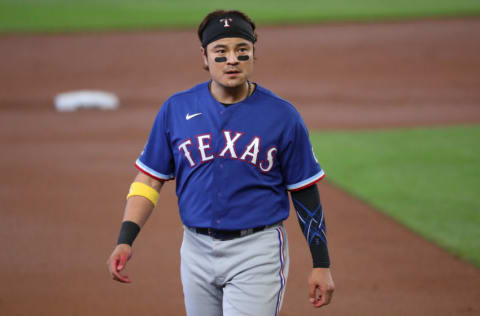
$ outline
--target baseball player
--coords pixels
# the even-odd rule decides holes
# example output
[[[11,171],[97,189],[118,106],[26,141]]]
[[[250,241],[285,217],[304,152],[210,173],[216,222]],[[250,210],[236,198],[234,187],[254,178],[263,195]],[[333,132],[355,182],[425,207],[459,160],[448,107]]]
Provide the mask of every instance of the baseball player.
[[[308,280],[310,301],[316,308],[330,303],[334,288],[327,246],[325,221],[316,183],[324,177],[324,173],[316,160],[305,124],[296,109],[289,103],[258,84],[250,81],[254,66],[254,45],[257,39],[254,22],[242,12],[218,10],[208,14],[201,23],[198,30],[204,67],[210,73],[210,80],[170,97],[159,110],[146,145],[135,164],[139,171],[129,191],[123,220],[117,244],[107,263],[114,280],[129,283],[131,279],[121,274],[132,253],[132,243],[157,203],[158,194],[165,181],[175,179],[179,210],[185,228],[181,250],[181,276],[187,315],[278,315],[282,302],[288,274],[289,259],[287,234],[282,223],[289,215],[288,191],[290,191],[300,225],[309,246],[313,260],[313,268]]]

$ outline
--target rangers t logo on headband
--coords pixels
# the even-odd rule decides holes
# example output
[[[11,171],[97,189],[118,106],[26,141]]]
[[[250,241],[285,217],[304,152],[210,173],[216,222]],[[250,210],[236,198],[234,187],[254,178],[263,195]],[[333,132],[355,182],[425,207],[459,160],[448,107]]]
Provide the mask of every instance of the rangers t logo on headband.
[[[226,28],[231,26],[227,23],[234,21],[232,20],[234,19],[228,18],[224,18],[219,20],[221,21],[219,22],[223,22],[225,23],[224,26]]]

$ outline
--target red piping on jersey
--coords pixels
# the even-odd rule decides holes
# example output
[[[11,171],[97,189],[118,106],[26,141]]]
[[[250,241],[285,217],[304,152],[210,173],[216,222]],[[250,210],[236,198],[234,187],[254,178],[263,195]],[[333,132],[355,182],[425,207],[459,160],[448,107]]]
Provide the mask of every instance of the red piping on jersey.
[[[325,174],[323,174],[320,178],[314,181],[299,188],[294,189],[290,190],[289,191],[293,192],[301,190],[309,187],[323,179],[325,176]]]
[[[164,182],[170,180],[171,180],[174,178],[170,179],[163,179],[153,175],[142,169],[135,163],[136,164],[134,164],[137,169],[143,173],[159,181]]]

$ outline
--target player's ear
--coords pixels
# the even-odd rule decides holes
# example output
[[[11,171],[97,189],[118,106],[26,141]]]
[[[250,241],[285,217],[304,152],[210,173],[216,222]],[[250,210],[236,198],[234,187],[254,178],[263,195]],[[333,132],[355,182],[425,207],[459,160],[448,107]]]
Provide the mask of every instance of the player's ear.
[[[209,69],[208,64],[208,60],[207,53],[206,49],[205,49],[202,47],[200,47],[202,60],[203,62],[203,69],[207,70]]]

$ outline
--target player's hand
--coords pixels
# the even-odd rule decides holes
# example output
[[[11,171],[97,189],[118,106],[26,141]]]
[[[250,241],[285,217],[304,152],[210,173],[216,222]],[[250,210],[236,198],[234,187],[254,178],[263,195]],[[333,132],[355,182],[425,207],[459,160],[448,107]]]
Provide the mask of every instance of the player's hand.
[[[317,308],[329,304],[332,298],[335,287],[329,268],[314,268],[311,273],[308,279],[310,301],[316,309]]]
[[[127,261],[132,257],[132,248],[127,244],[118,244],[107,261],[107,265],[110,273],[113,279],[120,282],[125,283],[129,283],[133,282],[128,277],[119,273],[125,268]]]

